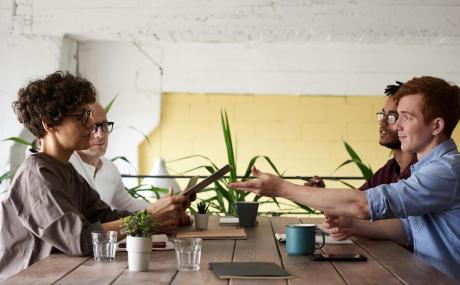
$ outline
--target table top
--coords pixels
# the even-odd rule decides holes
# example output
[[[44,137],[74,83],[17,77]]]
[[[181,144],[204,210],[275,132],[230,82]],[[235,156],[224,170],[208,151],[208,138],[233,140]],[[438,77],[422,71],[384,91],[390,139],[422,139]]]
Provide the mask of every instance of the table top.
[[[119,284],[232,284],[327,284],[460,284],[438,270],[417,258],[411,253],[394,242],[359,239],[354,239],[354,245],[338,245],[326,244],[322,250],[327,253],[359,253],[368,256],[368,262],[344,262],[312,261],[309,256],[287,256],[285,245],[275,240],[274,233],[284,233],[286,224],[297,223],[320,223],[323,219],[313,218],[275,217],[258,217],[258,225],[253,228],[246,228],[247,240],[204,240],[202,248],[201,269],[197,272],[177,272],[176,267],[175,251],[152,251],[149,272],[129,272],[126,253],[118,251],[115,262],[103,263],[94,261],[92,257],[78,257],[61,254],[52,255],[38,262],[2,283],[3,284]],[[291,279],[267,280],[218,279],[208,266],[209,262],[229,262],[231,261],[266,261],[278,264],[295,277]],[[210,227],[218,227],[218,217],[210,217]]]

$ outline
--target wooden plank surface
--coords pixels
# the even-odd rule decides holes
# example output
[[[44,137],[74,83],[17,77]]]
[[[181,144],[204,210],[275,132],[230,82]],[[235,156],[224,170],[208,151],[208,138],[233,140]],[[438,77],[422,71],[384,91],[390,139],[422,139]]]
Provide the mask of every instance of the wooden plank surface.
[[[293,285],[302,284],[306,284],[307,280],[316,285],[327,284],[346,284],[334,267],[330,262],[318,262],[312,261],[310,256],[288,256],[286,250],[285,243],[278,243],[278,246],[284,266],[287,271],[295,276],[293,279],[289,279],[288,283]],[[281,217],[272,217],[271,222],[273,227],[273,231],[277,233],[285,233],[285,225],[293,223],[298,223],[301,221],[297,218]]]
[[[299,218],[274,217],[270,219],[266,217],[258,217],[259,224],[253,228],[246,228],[248,240],[203,240],[201,267],[199,272],[178,273],[174,251],[153,251],[148,272],[130,272],[127,268],[127,253],[118,252],[116,262],[106,263],[95,262],[92,257],[74,257],[62,254],[52,255],[38,262],[1,284],[24,284],[28,285],[41,284],[201,284],[303,284],[309,283],[320,284],[460,284],[455,280],[449,277],[417,258],[413,254],[391,241],[378,241],[354,238],[356,245],[326,245],[324,251],[330,253],[344,253],[355,252],[365,254],[370,261],[364,263],[354,262],[312,262],[308,256],[288,256],[284,244],[279,244],[274,237],[274,232],[284,233],[286,224],[299,222]],[[231,279],[230,281],[218,279],[209,268],[208,264],[213,261],[263,261],[274,262],[282,266],[296,278],[280,280],[253,280]],[[302,223],[322,223],[323,218],[301,218]],[[216,227],[218,223],[217,216],[210,219],[210,227]]]
[[[451,278],[430,265],[419,259],[406,249],[391,241],[384,241],[368,240],[361,238],[355,238],[354,240],[370,255],[377,259],[381,264],[389,270],[396,276],[407,284],[460,284],[459,282]]]
[[[251,261],[268,262],[273,262],[281,266],[282,266],[281,260],[277,249],[274,236],[269,218],[260,216],[258,218],[258,226],[251,228],[245,228],[248,236],[247,240],[236,240],[233,262],[247,262]],[[249,284],[287,284],[287,279],[275,280],[254,280],[232,279],[230,281],[230,285]]]
[[[149,265],[149,271],[145,272],[134,272],[130,271],[126,268],[113,284],[115,285],[136,284],[142,285],[143,284],[169,284],[174,277],[177,271],[176,261],[175,256],[175,250],[169,250],[167,251],[154,251],[151,253],[151,257]]]
[[[228,284],[228,280],[224,279],[218,279],[216,275],[210,270],[209,265],[210,262],[231,262],[235,245],[235,240],[203,240],[200,268],[199,272],[178,272],[173,281],[172,284],[207,284],[211,285],[218,284]],[[208,227],[211,229],[219,227],[219,218],[216,216],[211,216],[210,218]],[[225,227],[231,227],[230,225]]]
[[[76,284],[111,284],[124,270],[127,266],[127,254],[124,252],[117,252],[115,261],[109,262],[100,262],[96,261],[92,258],[89,259],[74,270],[65,276],[56,283],[54,284],[64,284],[69,285]]]
[[[323,252],[335,254],[343,254],[356,253],[366,255],[368,259],[366,262],[354,262],[350,261],[346,262],[332,262],[332,263],[347,284],[380,284],[397,285],[402,284],[400,280],[396,278],[393,274],[384,267],[373,257],[368,254],[356,244],[350,245],[334,245],[328,244],[323,247]],[[301,218],[302,222],[307,223],[314,223],[318,224],[319,220],[308,219]]]
[[[398,279],[389,271],[384,267],[374,258],[357,245],[326,245],[322,250],[326,253],[341,254],[358,253],[367,256],[368,260],[364,262],[354,262],[350,261],[346,262],[331,262],[348,284],[377,284],[400,285],[401,281]]]
[[[16,284],[25,285],[52,284],[70,272],[89,259],[91,257],[79,257],[62,254],[54,254],[40,261],[35,263],[26,269],[20,272],[7,280],[2,282],[1,284],[13,285]]]

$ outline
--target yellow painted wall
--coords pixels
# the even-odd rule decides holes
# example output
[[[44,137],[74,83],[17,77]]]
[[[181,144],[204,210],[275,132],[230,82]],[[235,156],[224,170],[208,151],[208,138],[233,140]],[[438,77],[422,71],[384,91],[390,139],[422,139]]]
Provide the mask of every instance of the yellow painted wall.
[[[220,119],[220,109],[227,110],[233,137],[237,150],[238,174],[242,175],[251,157],[258,155],[268,155],[285,175],[319,175],[323,176],[336,175],[356,176],[360,174],[356,167],[348,166],[334,173],[335,168],[348,158],[340,138],[347,140],[360,156],[376,170],[386,162],[390,154],[389,150],[378,145],[378,125],[374,114],[381,109],[386,99],[386,96],[297,96],[198,94],[177,94],[165,93],[162,98],[161,124],[149,134],[150,144],[146,141],[140,145],[140,174],[149,174],[154,157],[163,157],[166,161],[195,154],[203,154],[220,166],[226,164],[226,153]],[[206,163],[202,159],[191,159],[167,164],[170,169],[180,172]],[[264,161],[257,164],[262,170],[270,169]],[[460,136],[458,127],[453,137],[459,142]]]

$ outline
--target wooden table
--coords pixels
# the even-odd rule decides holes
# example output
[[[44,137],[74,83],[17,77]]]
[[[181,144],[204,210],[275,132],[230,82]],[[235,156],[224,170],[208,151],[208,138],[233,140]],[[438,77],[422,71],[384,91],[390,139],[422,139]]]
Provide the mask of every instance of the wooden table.
[[[408,251],[393,242],[387,241],[373,241],[361,239],[355,239],[355,245],[326,245],[322,251],[329,253],[343,253],[354,252],[363,254],[368,257],[368,262],[319,262],[311,261],[309,256],[287,256],[285,245],[277,242],[274,238],[274,232],[284,233],[285,225],[291,223],[320,223],[321,219],[305,219],[278,217],[269,218],[265,217],[258,217],[258,227],[246,229],[248,240],[204,240],[202,250],[201,269],[197,272],[177,272],[174,251],[154,251],[151,256],[150,271],[146,272],[130,272],[127,268],[127,253],[117,253],[116,261],[109,263],[99,263],[94,261],[92,257],[74,257],[60,254],[50,256],[5,281],[1,284],[19,284],[23,285],[44,284],[229,284],[356,284],[460,284],[414,256]],[[267,261],[274,262],[284,267],[287,271],[295,276],[293,279],[271,280],[219,280],[208,267],[208,263],[215,261]],[[210,227],[217,226],[217,216],[210,220]]]

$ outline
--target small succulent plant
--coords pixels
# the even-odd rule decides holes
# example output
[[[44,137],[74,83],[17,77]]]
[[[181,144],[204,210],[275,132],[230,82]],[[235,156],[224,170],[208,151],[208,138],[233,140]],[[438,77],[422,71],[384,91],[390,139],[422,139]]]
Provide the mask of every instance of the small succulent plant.
[[[199,202],[197,205],[197,209],[199,214],[206,214],[208,212],[209,204],[208,204],[204,202]]]
[[[122,219],[121,233],[124,234],[135,237],[148,237],[154,234],[157,223],[155,219],[150,215],[148,214],[147,210],[136,212],[138,213],[134,214],[126,217]]]

